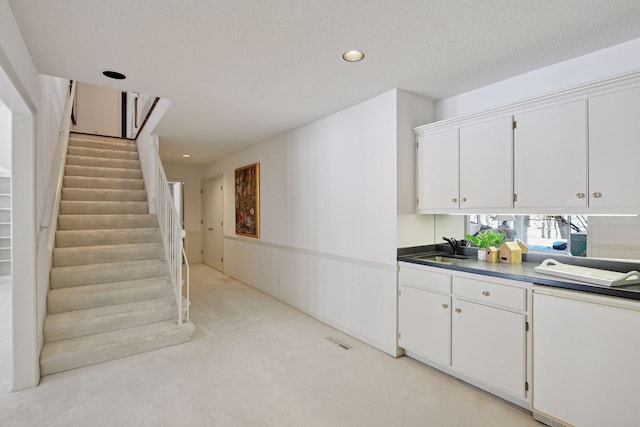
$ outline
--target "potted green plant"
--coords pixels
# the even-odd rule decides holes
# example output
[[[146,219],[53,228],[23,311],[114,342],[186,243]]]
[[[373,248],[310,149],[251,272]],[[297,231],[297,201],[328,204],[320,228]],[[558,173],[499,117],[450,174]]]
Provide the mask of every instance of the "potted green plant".
[[[485,260],[486,248],[493,246],[498,247],[504,243],[506,239],[506,233],[498,232],[492,229],[487,229],[489,230],[481,231],[474,236],[469,234],[464,235],[466,239],[474,243],[478,248],[478,260]]]

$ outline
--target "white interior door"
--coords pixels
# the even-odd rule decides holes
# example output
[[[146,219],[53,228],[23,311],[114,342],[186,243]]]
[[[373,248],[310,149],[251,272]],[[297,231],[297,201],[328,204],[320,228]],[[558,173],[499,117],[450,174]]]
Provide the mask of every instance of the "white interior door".
[[[202,186],[202,223],[203,229],[202,233],[203,239],[202,245],[203,251],[203,263],[220,271],[224,271],[223,246],[223,196],[222,177],[218,177],[204,182]]]

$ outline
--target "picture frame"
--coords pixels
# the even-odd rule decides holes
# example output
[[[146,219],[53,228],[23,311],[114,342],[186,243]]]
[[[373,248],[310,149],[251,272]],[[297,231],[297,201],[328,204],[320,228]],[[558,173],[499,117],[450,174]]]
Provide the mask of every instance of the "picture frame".
[[[234,177],[235,187],[235,231],[237,235],[255,238],[260,238],[260,162],[235,169]]]

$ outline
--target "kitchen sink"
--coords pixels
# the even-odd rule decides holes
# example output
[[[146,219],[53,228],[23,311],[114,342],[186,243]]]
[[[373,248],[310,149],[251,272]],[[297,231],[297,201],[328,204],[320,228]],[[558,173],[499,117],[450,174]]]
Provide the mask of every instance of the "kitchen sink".
[[[421,257],[417,259],[427,261],[441,263],[448,264],[452,264],[453,262],[456,258],[452,258],[444,256],[435,256],[431,257]]]
[[[411,257],[420,260],[449,264],[451,264],[456,260],[461,260],[468,259],[468,256],[451,254],[444,252],[445,253],[435,252],[430,253],[418,254]]]

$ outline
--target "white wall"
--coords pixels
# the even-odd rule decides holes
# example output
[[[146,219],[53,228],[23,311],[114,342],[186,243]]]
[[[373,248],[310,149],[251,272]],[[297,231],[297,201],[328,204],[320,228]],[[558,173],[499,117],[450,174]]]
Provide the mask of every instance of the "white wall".
[[[35,159],[35,135],[34,118],[38,96],[38,74],[24,42],[10,7],[6,0],[0,0],[0,97],[5,105],[12,111],[12,138],[14,142],[12,149],[12,201],[13,215],[12,224],[14,237],[12,252],[13,258],[12,297],[13,391],[37,385],[39,379],[36,302],[36,274]]]
[[[611,217],[593,216],[589,218],[589,226],[587,240],[587,245],[588,249],[587,256],[599,258],[632,259],[640,262],[640,216],[624,217]]]
[[[117,89],[78,82],[77,86],[75,111],[76,113],[76,125],[71,127],[73,132],[101,135],[107,136],[120,137],[122,133],[121,126],[122,119],[121,115],[122,107],[121,91]]]
[[[416,184],[416,138],[412,128],[432,122],[434,118],[435,102],[398,89],[397,94],[397,247],[408,247],[434,243],[434,215],[416,214],[416,199],[417,195]]]
[[[60,171],[63,143],[60,137],[60,133],[66,102],[69,96],[69,80],[42,75],[38,75],[39,89],[38,112],[36,124],[36,148],[35,153],[36,175],[36,224],[38,228],[37,263],[36,279],[37,283],[37,346],[40,350],[44,342],[43,333],[43,323],[47,313],[46,302],[48,292],[52,254],[46,244],[50,230],[41,227],[49,226],[51,216],[57,216],[57,212],[53,210],[52,197],[56,190],[57,177]]]
[[[42,343],[42,321],[44,317],[49,273],[46,259],[51,256],[37,247],[38,230],[45,212],[44,203],[58,141],[58,134],[67,86],[64,80],[39,75],[27,49],[7,0],[0,0],[0,65],[4,71],[0,73],[0,97],[12,113],[13,231],[13,257],[14,261],[12,297],[13,309],[13,389],[18,390],[37,385],[39,381],[39,353]]]
[[[0,171],[3,168],[9,171],[11,170],[11,147],[12,143],[11,132],[11,126],[12,118],[11,111],[2,102],[0,97]]]
[[[568,88],[619,75],[640,71],[640,38],[628,42],[520,75],[452,97],[441,100],[436,103],[436,116],[437,120],[456,117],[504,105]]]
[[[184,228],[186,233],[185,248],[189,264],[202,263],[201,250],[201,167],[178,165],[164,164],[165,173],[170,181],[179,181],[184,182]]]
[[[453,237],[457,239],[461,239],[464,237],[466,216],[460,215],[435,215],[435,243],[445,243],[442,237]]]
[[[29,53],[8,1],[9,0],[0,0],[0,63],[11,80],[20,96],[30,109],[35,110],[35,101],[38,97],[38,72]],[[6,106],[12,109],[7,100],[14,97],[12,91],[8,90],[2,94],[2,98]]]
[[[257,162],[261,162],[261,240],[234,236],[234,191],[224,191],[225,241],[225,272],[242,280],[273,296],[390,354],[396,355],[396,255],[397,233],[396,217],[397,201],[397,90],[392,90],[367,101],[238,153],[204,168],[202,176],[209,177],[222,173],[225,188],[234,189],[234,169]]]
[[[204,169],[204,176],[212,176],[224,172],[224,188],[233,188],[233,174],[234,168],[261,161],[261,241],[383,263],[395,262],[396,232],[395,228],[396,208],[396,155],[395,90],[255,146]],[[235,218],[233,199],[225,201],[225,218]],[[233,236],[235,232],[233,221],[225,221],[225,236]],[[233,193],[227,190],[224,195],[230,197]]]

